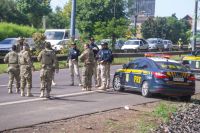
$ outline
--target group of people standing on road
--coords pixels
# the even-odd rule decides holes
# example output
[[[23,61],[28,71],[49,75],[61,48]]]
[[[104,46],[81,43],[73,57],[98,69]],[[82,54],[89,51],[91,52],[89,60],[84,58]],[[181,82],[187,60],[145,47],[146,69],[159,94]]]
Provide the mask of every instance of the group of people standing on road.
[[[74,86],[74,75],[76,75],[80,86],[82,86],[82,91],[91,91],[92,87],[92,77],[94,75],[95,87],[100,87],[97,89],[104,91],[110,87],[110,64],[112,63],[113,59],[112,51],[108,47],[108,43],[105,42],[101,44],[101,50],[94,42],[94,38],[90,38],[90,43],[84,44],[84,50],[81,55],[81,51],[77,48],[76,43],[71,43],[71,46],[69,50],[68,59],[69,66],[71,79],[71,83],[70,86]],[[33,96],[31,92],[32,86],[32,71],[35,70],[31,56],[29,45],[25,42],[23,38],[20,38],[17,44],[12,46],[12,51],[7,54],[4,59],[4,62],[8,64],[9,81],[8,84],[8,93],[13,93],[13,86],[14,78],[16,81],[16,93],[21,93],[21,97],[25,96],[25,89],[27,85],[26,96],[30,97]],[[54,78],[54,74],[59,71],[59,64],[57,60],[55,51],[51,49],[51,45],[49,42],[45,42],[45,47],[39,54],[37,58],[40,63],[41,61],[40,81],[41,79],[40,97],[50,98],[51,86],[53,83],[55,86],[55,82],[52,82]],[[79,72],[79,71],[79,60],[83,62],[82,79]],[[46,95],[45,93],[46,90]]]
[[[27,86],[26,96],[30,97],[33,96],[31,92],[32,86],[32,73],[35,69],[32,60],[29,46],[26,42],[25,43],[23,38],[20,38],[17,44],[12,46],[12,51],[5,55],[4,62],[8,64],[9,81],[8,86],[8,93],[13,93],[12,89],[14,78],[16,81],[16,93],[20,93],[21,91],[21,97],[25,96],[25,89]],[[40,97],[44,97],[49,98],[51,89],[53,70],[59,71],[58,70],[58,63],[57,61],[55,52],[51,49],[51,44],[47,42],[45,44],[45,48],[39,53],[38,57],[38,61],[40,61],[42,67],[40,75],[41,83],[41,92]],[[46,91],[46,96],[45,93],[45,89]]]
[[[73,43],[72,42],[71,47],[69,50],[68,58],[69,62],[69,66],[71,78],[71,84],[69,85],[73,86],[74,84],[74,73],[76,74],[79,84],[79,86],[82,86],[82,90],[85,91],[91,91],[92,87],[92,76],[94,76],[95,87],[100,87],[97,89],[104,91],[107,89],[109,89],[110,83],[110,64],[112,63],[113,59],[112,51],[108,48],[108,43],[105,42],[101,44],[101,47],[103,48],[99,49],[98,46],[93,42],[95,41],[94,38],[90,38],[90,43],[88,43],[84,44],[84,50],[82,54],[80,52],[75,43]],[[78,61],[79,58],[82,63],[83,61],[82,78],[80,77],[79,68],[79,64],[78,66],[79,59]]]

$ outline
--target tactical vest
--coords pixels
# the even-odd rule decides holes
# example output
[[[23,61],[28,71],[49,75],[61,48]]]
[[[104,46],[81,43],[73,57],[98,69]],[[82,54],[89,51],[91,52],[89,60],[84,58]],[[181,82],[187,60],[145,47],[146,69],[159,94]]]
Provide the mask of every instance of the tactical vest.
[[[24,65],[27,64],[27,63],[23,55],[25,53],[23,52],[27,52],[25,51],[21,51],[19,55],[19,61],[20,65]]]
[[[41,63],[45,65],[53,65],[53,61],[52,63],[54,53],[51,49],[50,51],[44,50],[42,56]]]
[[[8,63],[11,64],[18,64],[18,54],[15,52],[10,52],[9,54],[9,58]]]
[[[110,62],[112,62],[113,58],[112,60],[112,52],[109,50],[102,50],[101,53],[100,57],[101,55],[101,60],[106,60]]]
[[[86,61],[84,62],[89,63],[93,63],[94,61],[94,54],[92,50],[88,49],[86,56]]]

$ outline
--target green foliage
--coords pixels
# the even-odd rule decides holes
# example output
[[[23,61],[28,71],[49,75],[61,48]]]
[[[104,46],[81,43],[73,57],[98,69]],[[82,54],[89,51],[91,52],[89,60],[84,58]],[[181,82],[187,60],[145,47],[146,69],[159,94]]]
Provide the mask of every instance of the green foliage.
[[[172,17],[162,17],[150,18],[142,24],[142,26],[141,31],[144,38],[148,38],[157,37],[165,39],[169,39],[172,40],[173,43],[175,43],[177,42],[179,38],[183,38],[182,39],[184,43],[188,43],[188,36],[189,34],[187,33],[191,28],[188,23],[187,21],[182,20],[178,20],[176,16],[174,15],[170,16]]]
[[[128,29],[127,20],[125,17],[125,5],[126,1],[124,0],[116,0],[116,2],[113,0],[94,0],[96,1],[88,0],[89,1],[84,0],[81,0],[77,1],[77,25],[80,32],[86,37],[98,35],[99,36],[98,38],[112,37],[115,36],[117,37],[122,35],[124,32],[124,30]]]
[[[38,33],[34,33],[32,37],[35,43],[36,49],[35,53],[34,54],[34,55],[38,55],[41,50],[44,49],[45,46],[44,45],[46,37],[45,36],[43,33],[37,32]]]
[[[29,22],[27,16],[26,16],[18,11],[16,7],[16,2],[13,0],[0,0],[0,20],[4,22],[10,22],[20,24],[29,24]]]
[[[62,8],[57,7],[55,12],[52,12],[48,15],[47,20],[47,28],[59,29],[63,29],[67,27],[69,24],[69,19],[67,19],[64,15],[62,10],[60,9]]]
[[[27,15],[29,19],[29,20],[34,27],[39,28],[41,26],[42,18],[43,16],[47,15],[51,12],[50,1],[51,0],[16,0],[17,4],[17,7],[20,12]]]
[[[166,103],[160,103],[155,109],[153,112],[153,116],[154,115],[157,117],[163,118],[161,119],[165,122],[168,122],[170,118],[170,117],[172,114],[173,113],[177,111],[177,110],[176,106],[170,105]]]
[[[0,23],[0,40],[2,40],[9,37],[17,37],[21,36],[26,37],[31,37],[33,33],[37,31],[37,30],[33,28],[28,26],[24,26],[10,23]]]

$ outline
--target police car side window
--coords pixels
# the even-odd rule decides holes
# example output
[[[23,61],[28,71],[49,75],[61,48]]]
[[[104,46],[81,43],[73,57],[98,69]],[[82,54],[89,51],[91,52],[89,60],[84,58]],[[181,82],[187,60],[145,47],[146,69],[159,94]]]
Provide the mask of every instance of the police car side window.
[[[135,65],[134,63],[130,63],[129,65],[128,63],[128,69],[134,69]]]
[[[137,68],[137,69],[148,70],[150,67],[149,63],[148,63],[144,61],[143,61],[141,62],[140,62]]]

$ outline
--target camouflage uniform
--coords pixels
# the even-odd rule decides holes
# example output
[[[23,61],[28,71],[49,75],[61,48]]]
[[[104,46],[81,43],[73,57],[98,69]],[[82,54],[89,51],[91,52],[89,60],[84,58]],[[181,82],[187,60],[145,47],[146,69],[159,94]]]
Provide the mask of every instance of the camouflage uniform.
[[[34,68],[33,63],[31,58],[31,54],[30,53],[28,44],[24,44],[23,49],[19,54],[20,71],[21,83],[21,96],[25,96],[24,94],[24,90],[27,84],[27,96],[32,96],[31,92],[32,84],[32,71]]]
[[[95,60],[94,61],[93,73],[95,84],[96,87],[100,86],[100,83],[98,81],[99,75],[100,73],[98,71],[98,65],[99,65],[96,59],[96,56],[99,51],[99,50],[98,46],[93,42],[95,41],[94,38],[90,38],[90,43],[89,48],[93,51]]]
[[[17,47],[17,51],[18,53],[23,50],[24,38],[23,37],[19,37],[16,45]]]
[[[46,98],[49,98],[50,96],[52,82],[52,78],[54,69],[57,69],[58,71],[58,64],[55,53],[51,48],[50,44],[47,43],[45,47],[46,47],[43,51],[42,50],[38,56],[38,61],[40,61],[42,65],[42,68],[40,73],[41,85],[41,92],[40,97],[44,97],[44,92],[46,89]]]
[[[87,48],[85,48],[84,52],[80,55],[80,59],[83,63],[84,61],[84,64],[82,72],[82,81],[83,87],[82,91],[83,90],[91,91],[92,83],[93,68],[94,66],[93,67],[94,63],[94,54],[92,50],[88,48],[90,47],[87,44]]]
[[[12,93],[12,85],[15,78],[16,81],[16,90],[17,94],[19,92],[20,84],[20,76],[19,78],[20,72],[18,58],[18,52],[17,54],[16,50],[14,50],[10,52],[5,56],[4,61],[6,63],[8,63],[8,70],[9,76],[8,89],[8,93]]]

